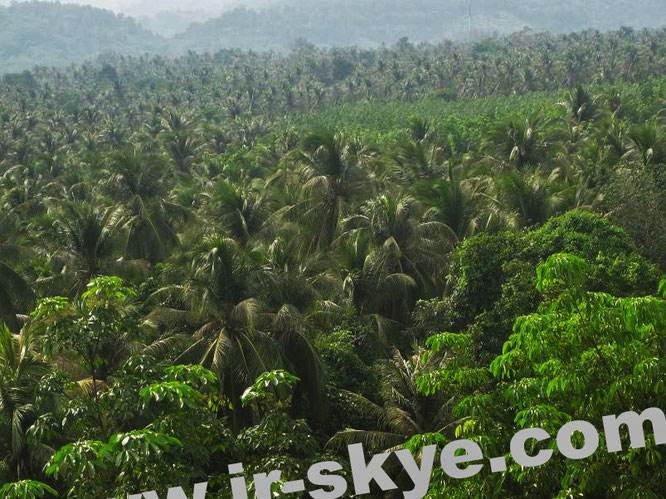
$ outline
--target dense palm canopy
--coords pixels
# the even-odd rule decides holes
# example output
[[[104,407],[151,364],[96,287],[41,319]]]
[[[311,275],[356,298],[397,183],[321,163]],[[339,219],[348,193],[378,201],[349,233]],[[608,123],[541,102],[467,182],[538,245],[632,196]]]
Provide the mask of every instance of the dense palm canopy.
[[[333,453],[343,463],[342,443],[363,442],[381,451],[430,442],[439,445],[477,426],[488,449],[518,428],[520,400],[505,397],[503,380],[490,379],[489,364],[500,354],[518,317],[544,312],[554,295],[536,291],[537,267],[553,254],[570,253],[589,262],[586,286],[609,296],[662,304],[655,292],[666,265],[664,101],[666,97],[664,30],[602,33],[589,31],[563,36],[524,32],[505,39],[466,44],[411,45],[408,41],[374,50],[309,48],[282,55],[228,50],[212,55],[189,54],[179,58],[115,57],[62,70],[44,68],[2,79],[0,96],[0,478],[18,491],[42,481],[66,497],[129,493],[210,478],[211,497],[230,497],[225,466],[241,461],[258,474],[282,465],[286,480],[302,478],[310,463]],[[440,475],[433,485],[433,498],[448,486],[458,497],[487,496],[490,482],[500,497],[523,497],[539,485],[556,494],[588,491],[581,469],[555,466],[527,478],[513,468],[493,479],[452,484]],[[663,389],[648,397],[637,388],[663,375],[663,324],[657,320],[632,334],[646,334],[634,380],[623,388],[626,399],[663,405]],[[620,478],[611,495],[644,493],[625,465],[616,467]],[[658,476],[643,487],[654,495],[664,483]],[[601,334],[594,333],[603,354],[614,355]],[[642,469],[656,470],[656,463],[634,454]]]

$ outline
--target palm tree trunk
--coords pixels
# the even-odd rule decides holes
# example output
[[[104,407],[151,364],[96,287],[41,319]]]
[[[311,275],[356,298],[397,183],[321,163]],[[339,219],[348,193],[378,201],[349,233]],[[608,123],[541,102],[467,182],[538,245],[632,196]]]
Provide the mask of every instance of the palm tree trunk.
[[[468,0],[468,26],[469,40],[471,43],[472,39],[472,0]]]

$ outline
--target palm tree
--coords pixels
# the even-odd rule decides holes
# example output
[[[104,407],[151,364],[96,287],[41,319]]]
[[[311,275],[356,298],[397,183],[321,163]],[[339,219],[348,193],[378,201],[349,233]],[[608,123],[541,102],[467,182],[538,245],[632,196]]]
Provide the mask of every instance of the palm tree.
[[[0,187],[2,191],[0,198],[0,203],[2,203],[3,209],[10,210],[21,216],[27,216],[39,214],[44,211],[45,194],[55,183],[47,184],[44,178],[38,177],[32,169],[19,165],[15,165],[4,172],[0,179]]]
[[[624,155],[628,152],[625,137],[626,135],[624,130],[617,123],[613,122],[610,126],[604,138],[605,146],[605,162],[614,168],[618,164]]]
[[[557,188],[557,183],[559,172],[556,168],[549,175],[544,176],[538,171],[531,174],[523,174],[516,172],[509,172],[501,175],[496,181],[497,197],[497,204],[502,211],[509,216],[513,226],[517,228],[522,228],[545,223],[549,217],[556,213],[560,200]]]
[[[407,195],[382,194],[366,202],[361,208],[361,214],[347,219],[345,225],[349,231],[366,231],[373,241],[375,247],[374,258],[377,262],[382,261],[381,266],[385,272],[410,275],[418,285],[422,295],[431,295],[437,287],[437,279],[436,274],[441,265],[446,246],[447,228],[441,222],[433,220],[419,220],[419,210],[415,199]]]
[[[323,367],[318,355],[313,346],[314,335],[310,332],[323,323],[330,312],[338,309],[337,304],[323,297],[333,297],[338,288],[339,284],[335,277],[326,269],[324,261],[316,255],[309,258],[299,258],[298,241],[277,238],[268,248],[260,277],[262,292],[262,301],[271,313],[270,333],[277,341],[281,348],[281,353],[291,372],[300,377],[301,383],[297,386],[293,403],[297,402],[301,392],[305,391],[310,407],[310,412],[318,421],[323,421],[326,415],[327,401],[324,391],[324,380]]]
[[[149,318],[149,322],[176,325],[184,323],[193,325],[197,328],[192,338],[192,344],[176,359],[176,363],[197,362],[211,369],[219,375],[222,391],[230,400],[233,406],[233,426],[236,431],[248,422],[249,412],[242,409],[240,398],[244,390],[262,373],[282,366],[280,347],[273,337],[261,328],[266,323],[261,302],[256,298],[255,290],[258,283],[258,267],[238,246],[235,240],[209,236],[194,252],[189,274],[183,283],[166,285],[152,294],[153,299],[162,299],[163,303],[176,302],[183,308],[157,308]]]
[[[200,147],[199,143],[185,131],[179,130],[174,132],[167,132],[165,140],[165,147],[175,164],[177,171],[181,173],[189,173],[192,164]]]
[[[247,243],[264,228],[264,224],[270,213],[270,208],[265,189],[236,186],[225,180],[220,180],[215,184],[210,193],[207,194],[210,209],[208,219],[220,223],[234,239],[243,245]]]
[[[0,413],[3,417],[4,424],[0,423],[0,427],[10,433],[9,438],[3,440],[9,443],[7,450],[0,448],[5,451],[2,461],[7,465],[17,479],[27,476],[39,475],[44,462],[40,457],[39,446],[31,445],[26,438],[27,430],[34,422],[38,416],[35,404],[35,399],[41,378],[48,372],[48,367],[39,357],[36,351],[35,339],[29,328],[23,328],[19,334],[12,334],[6,326],[0,323]]]
[[[434,138],[436,133],[431,124],[428,120],[417,116],[410,116],[408,119],[407,128],[412,140],[415,142],[429,142]]]
[[[634,156],[640,158],[641,162],[646,166],[650,164],[661,164],[666,163],[666,136],[663,132],[663,127],[654,122],[638,126],[631,129],[628,135],[632,145],[628,152]]]
[[[465,178],[465,167],[449,165],[447,178],[430,181],[425,181],[415,184],[413,188],[414,195],[425,207],[424,220],[439,222],[446,230],[453,244],[457,244],[466,238],[472,236],[489,222],[484,222],[484,208],[487,200],[484,194],[486,187],[486,183],[483,179]]]
[[[580,83],[568,94],[567,100],[562,103],[568,110],[573,121],[579,125],[582,123],[592,120],[598,116],[597,99],[592,97],[584,88]]]
[[[309,135],[304,139],[301,150],[294,154],[293,159],[297,165],[303,182],[301,188],[301,200],[285,212],[286,216],[302,219],[302,224],[311,235],[310,244],[310,251],[327,248],[335,237],[339,222],[346,213],[348,205],[361,195],[363,188],[368,186],[364,179],[365,175],[362,167],[375,155],[356,141],[348,140],[342,132],[319,131]]]
[[[125,252],[126,256],[132,259],[146,260],[153,264],[166,258],[171,250],[179,244],[174,224],[176,220],[184,220],[188,218],[189,212],[180,205],[169,200],[165,195],[167,175],[163,164],[154,159],[146,160],[141,152],[135,148],[129,148],[112,155],[109,163],[108,176],[103,185],[106,191],[112,193],[117,201],[122,202],[130,215],[127,225],[128,229]]]
[[[542,119],[538,116],[533,116],[523,121],[512,118],[493,124],[484,138],[482,149],[495,157],[500,164],[509,164],[519,169],[534,168],[545,159],[546,145],[539,134],[539,126]]]
[[[394,451],[399,449],[414,436],[430,433],[439,433],[451,436],[451,431],[460,421],[454,419],[452,415],[453,399],[445,400],[441,395],[429,396],[423,395],[417,388],[416,380],[428,371],[444,366],[444,360],[437,356],[425,357],[423,348],[417,348],[413,355],[406,359],[397,349],[391,358],[380,364],[381,383],[380,395],[384,405],[376,404],[362,395],[346,391],[341,391],[350,404],[375,423],[372,429],[345,429],[338,432],[327,442],[327,447],[335,449],[343,449],[354,443],[361,443],[373,453]],[[400,473],[399,467],[395,472]],[[398,479],[404,478],[399,475]]]
[[[27,313],[34,303],[34,295],[26,280],[11,266],[29,254],[28,250],[10,238],[11,234],[20,234],[18,217],[11,212],[0,215],[0,323],[4,322],[14,331],[20,329],[16,314],[20,312]]]
[[[395,254],[392,259],[390,253],[392,246],[385,250],[373,247],[371,235],[366,231],[350,231],[335,242],[336,264],[343,282],[343,290],[357,314],[372,320],[376,323],[380,341],[386,342],[387,332],[395,326],[396,321],[405,318],[408,312],[408,305],[413,299],[413,291],[418,287],[412,276],[395,271]]]
[[[145,264],[137,260],[116,259],[123,239],[123,232],[127,219],[120,207],[96,208],[87,203],[63,202],[57,212],[54,227],[62,246],[57,252],[65,261],[65,269],[75,274],[77,286],[74,291],[81,292],[92,278],[102,275],[117,275],[130,279],[145,273]]]
[[[438,146],[423,141],[403,140],[400,144],[397,153],[393,156],[393,160],[398,170],[400,177],[405,181],[411,182],[416,180],[427,179],[433,179],[441,177],[446,172],[446,164],[444,150]]]

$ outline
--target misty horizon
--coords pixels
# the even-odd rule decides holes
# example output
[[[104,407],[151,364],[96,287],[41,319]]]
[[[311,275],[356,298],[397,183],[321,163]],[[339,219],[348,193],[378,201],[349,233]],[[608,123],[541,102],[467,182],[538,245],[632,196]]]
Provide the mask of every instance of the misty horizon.
[[[562,0],[555,5],[545,0],[503,0],[472,0],[471,17],[467,0],[195,0],[185,3],[178,0],[165,0],[157,3],[146,0],[76,0],[16,2],[9,0],[0,0],[0,72],[13,72],[43,64],[61,65],[95,59],[103,54],[179,56],[189,51],[210,53],[232,48],[265,52],[270,51],[284,53],[292,51],[299,41],[323,48],[355,46],[366,49],[392,45],[405,38],[414,43],[498,39],[527,29],[557,35],[593,29],[602,31],[617,30],[623,27],[660,29],[666,24],[662,0]]]
[[[149,0],[39,0],[52,3],[73,4],[84,6],[86,5],[132,16],[140,17],[145,16],[153,16],[161,12],[169,11],[186,12],[200,11],[215,16],[239,6],[260,7],[272,3],[277,3],[273,0],[190,0],[184,6],[182,0],[163,0],[156,2]],[[0,5],[4,6],[31,0],[0,0]]]

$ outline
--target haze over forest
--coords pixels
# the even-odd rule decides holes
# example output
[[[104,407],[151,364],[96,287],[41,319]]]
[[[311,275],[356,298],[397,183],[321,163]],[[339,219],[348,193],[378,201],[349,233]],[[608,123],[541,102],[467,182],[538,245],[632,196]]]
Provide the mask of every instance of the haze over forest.
[[[170,56],[182,54],[188,50],[214,52],[224,48],[289,51],[297,40],[306,41],[320,47],[348,46],[355,45],[366,48],[393,44],[406,36],[411,42],[478,39],[501,36],[527,28],[555,33],[565,33],[589,29],[610,30],[628,26],[636,29],[662,27],[666,22],[662,0],[640,0],[636,2],[625,0],[567,0],[554,4],[544,0],[516,1],[472,0],[470,18],[467,0],[269,0],[195,0],[186,4],[175,0],[168,0],[157,3],[144,0],[76,0],[72,2],[13,2],[2,0],[0,4],[0,73],[17,72],[38,65],[62,65],[92,59],[106,52],[124,55],[158,54]]]
[[[0,6],[0,499],[306,497],[389,499],[406,496],[433,499],[579,497],[659,498],[666,489],[664,414],[666,392],[666,0],[255,0],[251,3],[156,0],[97,2],[97,6],[50,2],[22,2]]]

